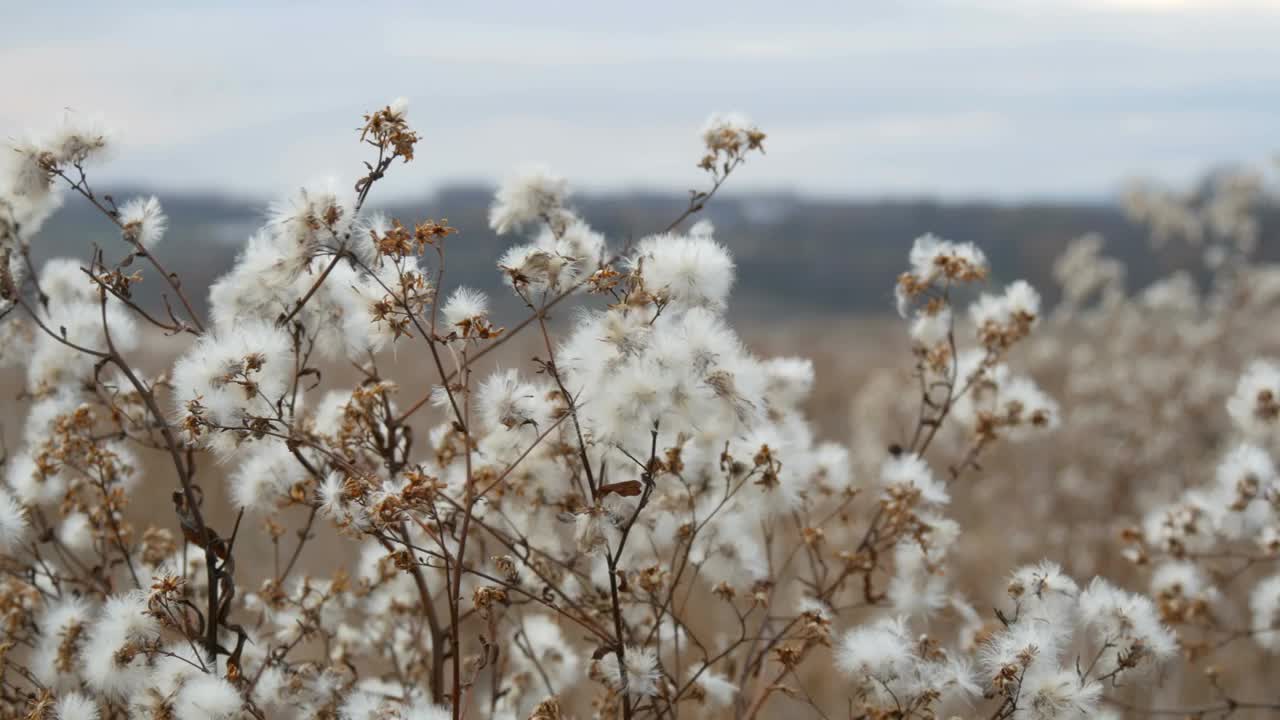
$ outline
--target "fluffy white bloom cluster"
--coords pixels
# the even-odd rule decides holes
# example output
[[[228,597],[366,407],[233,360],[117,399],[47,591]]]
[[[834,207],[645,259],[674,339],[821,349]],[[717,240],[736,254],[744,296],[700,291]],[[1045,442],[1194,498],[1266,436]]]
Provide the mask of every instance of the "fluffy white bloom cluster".
[[[1102,578],[1096,578],[1079,594],[1079,610],[1083,626],[1092,633],[1094,641],[1103,648],[1096,657],[1096,667],[1105,673],[1136,667],[1150,660],[1165,661],[1176,655],[1179,648],[1172,632],[1162,624],[1155,604],[1147,597],[1119,589]]]
[[[1275,575],[1259,581],[1250,593],[1249,602],[1252,618],[1252,628],[1256,642],[1271,653],[1280,653],[1280,575]]]
[[[981,436],[1001,434],[1015,441],[1056,428],[1061,420],[1059,404],[1028,377],[1014,374],[1006,363],[992,363],[992,356],[988,350],[973,348],[960,355],[957,363],[958,377],[968,390],[956,399],[954,413],[956,421]]]
[[[210,291],[210,311],[216,331],[234,335],[245,325],[248,332],[265,323],[277,324],[282,318],[294,319],[315,333],[306,340],[321,354],[330,357],[359,357],[382,346],[392,334],[387,324],[374,323],[373,308],[388,293],[401,291],[400,272],[417,272],[413,259],[373,265],[377,230],[363,226],[357,211],[330,180],[302,188],[293,198],[272,206],[266,225],[250,238],[232,270],[214,283]]]
[[[467,287],[459,287],[451,293],[441,310],[441,314],[447,326],[451,329],[463,329],[474,323],[478,319],[486,318],[489,313],[489,302],[487,296],[483,293]]]
[[[205,444],[225,455],[234,449],[256,417],[278,417],[282,410],[294,369],[290,355],[292,343],[287,335],[273,324],[261,320],[254,322],[246,320],[233,330],[223,333],[216,331],[199,339],[175,365],[172,374],[174,386],[180,390],[175,396],[177,413],[195,415],[219,428],[241,428],[240,432],[217,432],[199,433]]]
[[[702,138],[706,152],[698,166],[711,173],[718,183],[743,162],[749,151],[763,151],[763,141],[766,136],[742,113],[717,113],[710,116],[703,127]]]
[[[499,234],[506,234],[530,224],[544,221],[552,227],[562,231],[572,219],[564,205],[568,195],[568,181],[544,166],[531,166],[506,179],[500,187],[489,215],[490,226]]]
[[[575,219],[558,234],[549,227],[545,227],[532,243],[510,248],[498,263],[506,271],[508,283],[514,287],[527,286],[535,292],[560,292],[573,288],[588,274],[603,262],[604,238],[579,219]]]
[[[751,140],[751,133],[757,128],[744,114],[733,112],[727,113],[715,113],[708,117],[703,127],[702,138],[705,145],[711,147],[723,144],[735,144],[747,145]]]
[[[434,288],[428,278],[454,228],[430,220],[412,225],[362,212],[372,184],[415,147],[401,100],[367,115],[359,137],[379,153],[352,191],[330,181],[310,185],[276,206],[211,293],[207,328],[151,253],[169,224],[155,197],[104,210],[132,249],[120,265],[50,261],[36,278],[23,276],[28,221],[61,177],[97,203],[80,171],[105,144],[83,127],[28,147],[2,186],[11,263],[0,294],[36,323],[26,343],[6,343],[27,365],[27,426],[0,488],[0,565],[0,619],[15,638],[0,672],[0,713],[93,720],[107,717],[225,719],[252,717],[431,720],[477,715],[508,720],[627,717],[704,716],[732,707],[744,719],[773,715],[781,693],[815,711],[860,707],[866,717],[941,717],[993,701],[995,718],[1101,717],[1103,695],[1180,648],[1165,623],[1212,620],[1225,593],[1195,555],[1227,543],[1253,543],[1257,562],[1280,556],[1277,472],[1269,456],[1278,371],[1263,363],[1250,368],[1228,408],[1245,440],[1223,458],[1211,484],[1154,513],[1136,539],[1141,560],[1166,551],[1151,580],[1154,602],[1097,578],[1083,590],[1052,562],[1020,569],[1007,586],[1012,603],[991,622],[965,598],[972,580],[954,570],[975,553],[958,519],[991,501],[989,484],[970,482],[1005,439],[1024,440],[1067,424],[1057,402],[1019,367],[1068,353],[1023,342],[1052,321],[1032,286],[1020,280],[958,312],[952,292],[989,275],[988,260],[973,244],[917,238],[895,292],[916,361],[908,394],[900,381],[867,384],[851,447],[824,440],[804,409],[816,399],[814,362],[752,351],[726,321],[736,264],[709,222],[684,226],[765,137],[742,116],[713,116],[702,133],[710,184],[668,228],[612,255],[604,237],[568,207],[568,182],[541,167],[518,175],[499,188],[488,220],[498,233],[529,232],[497,262],[499,271],[532,314],[506,330],[493,322],[499,306],[469,287]],[[147,312],[132,299],[127,264],[149,260],[188,310],[186,319]],[[168,372],[152,378],[129,363],[141,337],[136,317],[189,343]],[[1206,303],[1188,277],[1157,285],[1124,308],[1199,318]],[[1066,292],[1076,310],[1109,291],[1117,277],[1085,242],[1062,265],[1089,277]],[[1257,576],[1247,630],[1267,649],[1280,619],[1280,584]],[[131,507],[144,462],[165,458],[164,521],[135,524],[154,509]],[[532,365],[482,373],[491,352],[523,328],[537,334]],[[824,698],[811,695],[806,668],[833,662],[847,678]],[[1135,404],[1179,382],[1174,371],[1136,380]],[[407,391],[387,373],[405,358],[432,377]],[[1102,392],[1079,373],[1051,391],[1079,398]],[[1222,205],[1215,228],[1240,233],[1236,206]],[[1225,396],[1220,383],[1187,383],[1197,397]],[[1177,342],[1211,344],[1213,333],[1180,331]],[[989,523],[984,529],[1006,539],[1019,523]],[[351,570],[330,549],[351,540]],[[574,292],[585,307],[552,317]],[[1076,466],[1052,479],[1084,486]],[[1038,463],[1027,463],[1027,486],[1042,481]],[[1111,437],[1100,437],[1097,454],[1115,457]],[[204,496],[219,489],[234,512]]]
[[[598,671],[608,683],[618,690],[642,698],[652,696],[657,693],[661,675],[659,671],[657,654],[653,649],[633,646],[626,649],[621,671],[617,655],[613,654],[606,655],[599,663]]]
[[[658,296],[660,303],[672,302],[687,306],[723,310],[733,282],[734,265],[727,251],[712,239],[713,230],[709,222],[703,221],[693,227],[689,236],[660,235],[642,239],[630,261],[636,272],[644,277],[647,289]]]
[[[540,166],[510,178],[500,187],[490,212],[490,226],[501,235],[537,222],[538,229],[531,243],[510,247],[498,262],[508,284],[530,302],[549,293],[562,293],[577,289],[582,282],[606,262],[604,237],[595,231],[578,215],[564,205],[568,192],[567,181]]]
[[[97,720],[101,717],[96,703],[86,695],[74,692],[70,692],[61,696],[58,700],[55,710],[57,720]]]
[[[1028,282],[1019,280],[1008,286],[1002,295],[981,294],[968,311],[972,320],[985,346],[996,342],[1010,344],[1028,333],[1038,322],[1040,314],[1040,295]]]
[[[855,696],[871,706],[888,708],[899,707],[917,708],[922,712],[933,712],[933,708],[959,709],[981,694],[981,689],[974,681],[972,669],[962,657],[952,656],[936,646],[927,637],[913,638],[903,618],[885,618],[846,632],[836,652],[836,661],[840,670],[853,680]]]
[[[1264,439],[1280,435],[1280,366],[1271,360],[1254,360],[1240,378],[1235,391],[1227,401],[1227,411],[1239,430],[1248,437]]]
[[[909,256],[910,268],[900,276],[896,288],[899,313],[910,318],[909,331],[925,396],[921,417],[936,415],[928,421],[933,430],[915,436],[913,442],[931,443],[937,428],[947,419],[967,431],[973,458],[998,437],[1022,440],[1058,426],[1060,419],[1059,404],[1028,377],[1014,374],[1002,359],[1040,323],[1041,301],[1038,292],[1023,280],[1010,284],[1001,295],[982,294],[969,306],[968,315],[974,326],[974,345],[967,348],[964,334],[955,332],[952,291],[959,284],[981,281],[988,272],[986,257],[976,248],[926,235],[916,239]]]
[[[662,237],[642,241],[632,262],[633,301],[644,300],[650,307],[642,310],[622,304],[585,316],[568,336],[560,355],[572,391],[582,391],[617,383],[617,390],[606,397],[584,399],[582,415],[597,436],[607,439],[636,441],[628,450],[644,447],[654,423],[667,419],[666,433],[672,437],[696,423],[706,425],[706,433],[724,435],[746,425],[760,413],[752,399],[763,396],[766,374],[764,366],[749,355],[718,313],[732,280],[732,264],[725,249],[705,234],[662,243]],[[695,287],[724,293],[712,299]],[[691,257],[713,258],[711,263],[690,262]]]
[[[79,167],[83,167],[101,159],[107,153],[110,143],[110,134],[99,117],[66,111],[53,130],[42,136],[32,136],[13,145],[0,174],[0,243],[11,248],[21,243],[38,231],[43,222],[62,202],[55,183],[57,173],[62,172],[75,176]]]
[[[168,225],[168,220],[158,200],[154,195],[146,198],[134,198],[119,208],[119,221],[126,238],[149,251],[155,248],[163,237]]]
[[[1179,241],[1202,251],[1203,263],[1211,269],[1223,268],[1233,259],[1247,257],[1255,251],[1261,239],[1261,224],[1255,210],[1265,202],[1266,181],[1261,173],[1250,170],[1234,170],[1218,173],[1209,179],[1207,192],[1177,192],[1141,183],[1131,187],[1125,196],[1125,205],[1130,217],[1149,225],[1152,243],[1160,248],[1171,241]]]
[[[922,297],[928,298],[935,297],[932,293],[940,288],[944,291],[953,284],[972,282],[985,278],[989,269],[986,255],[972,243],[957,243],[929,234],[916,238],[909,254],[910,269],[899,276],[895,289],[898,313],[906,318],[913,302]],[[921,312],[934,315],[936,310],[926,303]]]
[[[901,496],[918,496],[920,502],[926,505],[940,506],[948,503],[950,498],[945,485],[934,477],[932,472],[925,461],[916,454],[903,454],[886,461],[882,469],[881,476],[882,484],[893,494]]]
[[[1053,262],[1053,278],[1060,284],[1062,292],[1061,306],[1064,312],[1079,310],[1095,297],[1100,297],[1099,305],[1104,308],[1115,308],[1124,301],[1124,280],[1127,268],[1119,261],[1102,255],[1104,240],[1102,236],[1095,234],[1088,234],[1074,240],[1062,254]]]
[[[984,629],[971,605],[951,587],[944,569],[961,532],[959,525],[942,514],[952,502],[949,483],[936,477],[922,456],[945,421],[964,429],[964,461],[951,467],[949,481],[956,481],[988,445],[1003,436],[1018,440],[1059,425],[1059,405],[1028,378],[1015,375],[1001,358],[1037,326],[1041,312],[1039,295],[1026,283],[1018,280],[1000,296],[982,295],[968,311],[976,330],[976,346],[963,349],[952,324],[951,289],[956,284],[981,280],[987,273],[986,259],[978,249],[926,236],[917,240],[910,256],[911,267],[897,282],[899,309],[905,317],[914,305],[910,328],[923,388],[917,431],[907,448],[895,446],[891,457],[882,463],[880,513],[897,533],[893,542],[882,542],[880,552],[891,550],[892,568],[884,599],[897,615],[848,631],[837,655],[841,668],[852,677],[869,715],[893,711],[936,715],[951,712],[981,694],[1004,699],[996,717],[1093,717],[1106,684],[1100,666],[1083,675],[1073,671],[1068,654],[1079,630],[1096,625],[1115,637],[1096,642],[1113,656],[1096,662],[1129,668],[1154,657],[1167,658],[1174,647],[1151,602],[1134,595],[1099,597],[1108,586],[1098,583],[1083,602],[1077,585],[1052,564],[1021,570],[1010,587],[1019,604],[1002,633]],[[963,620],[958,650],[952,653],[928,637],[914,638],[906,628],[952,612]],[[977,651],[983,668],[979,674],[970,669],[965,651]],[[1128,635],[1118,630],[1127,619],[1138,623]]]
[[[181,684],[177,691],[173,705],[175,713],[180,717],[196,720],[229,720],[237,715],[243,704],[239,691],[225,679],[202,673],[198,673]]]
[[[1228,584],[1236,578],[1212,577],[1188,558],[1243,556],[1269,558],[1280,555],[1280,476],[1270,453],[1263,444],[1276,432],[1267,406],[1279,380],[1272,362],[1259,360],[1248,365],[1227,402],[1227,410],[1242,440],[1219,458],[1210,483],[1192,486],[1171,502],[1156,506],[1146,514],[1140,534],[1135,532],[1129,557],[1145,562],[1151,554],[1169,556],[1158,565],[1151,581],[1153,594],[1161,600],[1166,615],[1184,623],[1229,612],[1221,582]],[[1275,576],[1258,578],[1248,600],[1253,622],[1243,633],[1252,637],[1263,648],[1273,652],[1280,651],[1274,630],[1276,607],[1280,603]]]
[[[1163,621],[1176,630],[1188,665],[1170,666],[1159,682],[1172,695],[1159,701],[1140,693],[1126,699],[1135,706],[1213,704],[1225,694],[1238,700],[1263,699],[1271,633],[1266,613],[1255,616],[1251,595],[1271,575],[1280,552],[1280,528],[1268,506],[1274,493],[1275,409],[1269,398],[1279,391],[1271,365],[1278,351],[1275,334],[1260,330],[1274,325],[1280,305],[1276,265],[1247,256],[1230,238],[1214,239],[1205,215],[1205,271],[1180,268],[1196,256],[1169,252],[1128,268],[1116,257],[1144,251],[1121,243],[1109,258],[1101,236],[1087,235],[1071,242],[1052,268],[1061,299],[1050,309],[1042,301],[1034,331],[1011,352],[985,368],[977,384],[955,402],[946,425],[929,443],[929,454],[962,459],[973,449],[978,409],[998,418],[1001,394],[991,393],[988,384],[1003,385],[1011,376],[1034,377],[1044,397],[1052,396],[1061,408],[1045,417],[1058,429],[1044,441],[1027,425],[1026,442],[982,450],[982,481],[950,492],[957,500],[947,511],[966,528],[962,547],[980,533],[983,551],[973,557],[954,552],[947,563],[947,580],[980,576],[989,566],[1043,554],[1046,548],[1070,548],[1063,558],[1076,576],[1115,572],[1120,551],[1135,563],[1126,587],[1139,587],[1149,573],[1149,593]],[[884,447],[902,442],[901,427],[913,427],[922,410],[896,370],[867,374],[852,361],[841,382],[861,384],[850,405],[852,419],[877,418],[877,422],[858,422],[851,454],[860,469],[879,467]],[[1210,180],[1186,195],[1185,201],[1227,213],[1243,213],[1245,190]],[[946,341],[951,319],[920,316],[915,345],[933,350]],[[1223,217],[1220,227],[1229,234],[1267,220],[1277,201],[1272,191],[1252,217]],[[951,375],[950,356],[916,354],[941,383]],[[1020,521],[988,535],[978,530],[989,517],[1015,513]],[[985,358],[959,347],[958,375],[963,378]],[[1132,290],[1124,285],[1171,266],[1177,271]],[[926,410],[946,404],[945,390],[933,392]],[[957,319],[954,336],[959,346],[970,337]],[[1122,528],[1116,517],[1143,518],[1135,527]],[[1207,683],[1201,671],[1211,666],[1221,672]],[[1021,431],[998,432],[1002,439],[1024,439]],[[921,296],[910,307],[923,308],[933,296]],[[1210,262],[1228,244],[1226,261]],[[841,351],[833,339],[823,351]],[[1219,192],[1237,196],[1218,201]]]
[[[708,670],[690,679],[704,695],[707,702],[712,708],[724,708],[730,705],[738,695],[740,689],[726,677]],[[697,670],[691,670],[691,674],[696,674]]]
[[[148,682],[151,669],[146,654],[139,651],[143,645],[157,640],[161,625],[149,614],[146,597],[139,592],[110,597],[101,608],[97,617],[86,630],[82,658],[84,663],[83,674],[86,684],[93,689],[119,699],[126,698]]]
[[[583,673],[584,659],[577,648],[567,640],[564,633],[552,618],[546,615],[529,615],[522,618],[513,636],[512,667],[511,671],[514,686],[527,690],[544,683],[552,688],[568,688],[576,684]],[[532,692],[515,692],[503,697],[498,704],[498,712],[518,718],[528,717],[532,712],[539,696]],[[646,679],[653,683],[653,676],[647,674],[637,678],[631,686],[638,695]],[[636,658],[628,657],[627,667],[638,666],[645,660],[641,652]]]
[[[0,488],[0,552],[8,553],[14,551],[27,534],[29,527],[29,522],[26,515],[26,509],[6,490]]]
[[[982,649],[980,665],[985,685],[1018,709],[1017,718],[1090,718],[1100,712],[1099,704],[1108,682],[1173,658],[1178,647],[1172,632],[1160,622],[1158,611],[1149,598],[1123,591],[1098,577],[1083,591],[1058,565],[1048,562],[1018,570],[1007,587],[1013,608],[1000,615],[1006,626],[994,634]]]
[[[44,332],[31,333],[28,340],[3,348],[12,363],[20,357],[27,362],[27,383],[29,391],[47,397],[62,393],[69,400],[70,395],[62,391],[92,381],[96,358],[82,349],[106,352],[111,344],[122,353],[136,349],[139,340],[136,320],[115,300],[111,298],[100,300],[92,280],[76,260],[58,259],[45,263],[37,282],[48,301],[35,310],[36,321],[59,333],[56,337]]]

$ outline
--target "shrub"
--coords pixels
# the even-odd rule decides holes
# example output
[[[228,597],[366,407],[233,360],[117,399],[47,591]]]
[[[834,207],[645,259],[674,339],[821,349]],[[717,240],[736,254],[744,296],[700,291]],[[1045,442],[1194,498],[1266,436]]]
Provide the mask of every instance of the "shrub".
[[[1133,560],[1161,563],[1149,598],[1096,578],[1082,585],[1052,561],[1016,568],[990,614],[966,600],[966,579],[947,568],[969,535],[949,514],[955,496],[971,496],[991,451],[1071,428],[1065,411],[1025,370],[1015,356],[1051,324],[1064,334],[1124,321],[1133,308],[1088,239],[1061,262],[1068,302],[1047,322],[1037,291],[1021,280],[957,310],[959,292],[988,278],[988,261],[974,244],[919,237],[894,287],[911,342],[910,384],[898,383],[869,427],[908,412],[904,436],[855,449],[819,441],[802,408],[815,380],[812,363],[797,357],[758,358],[725,321],[735,264],[707,221],[686,225],[764,143],[766,135],[739,115],[713,116],[704,130],[706,184],[667,228],[632,245],[614,246],[572,209],[567,181],[543,167],[517,173],[498,190],[489,220],[498,233],[527,233],[496,265],[529,314],[505,327],[481,292],[447,285],[446,248],[466,239],[444,220],[385,218],[364,209],[378,180],[413,159],[419,141],[402,100],[366,115],[359,136],[372,157],[353,189],[322,182],[278,203],[210,294],[209,318],[197,316],[181,283],[152,252],[170,230],[158,198],[116,202],[92,188],[87,171],[110,144],[99,125],[72,118],[53,135],[19,144],[0,193],[5,360],[25,367],[28,402],[22,447],[8,461],[0,502],[0,607],[6,629],[0,699],[8,715],[36,718],[504,718],[729,716],[755,719],[792,705],[823,717],[926,718],[956,713],[1003,718],[1097,717],[1128,702],[1126,687],[1154,687],[1179,654],[1203,655],[1202,647],[1169,626],[1215,633],[1228,586],[1200,563],[1227,558],[1270,563],[1278,551],[1276,471],[1262,445],[1244,443],[1225,457],[1212,486],[1155,509],[1128,536]],[[60,187],[91,203],[119,230],[120,246],[96,249],[87,266],[66,259],[32,267],[29,243],[60,200]],[[1272,442],[1280,415],[1280,370],[1261,361],[1246,372],[1226,406],[1251,443]],[[1270,578],[1250,592],[1251,623],[1233,631],[1274,649],[1280,590]],[[309,575],[298,562],[322,525],[333,526],[358,560]],[[481,361],[521,333],[537,339],[529,365],[480,375]],[[137,362],[160,333],[185,343],[171,370],[148,374]],[[172,494],[172,514],[142,520],[129,510],[143,487]],[[140,306],[131,291],[145,277],[169,286],[163,308]],[[387,376],[397,357],[430,369],[423,385]],[[244,556],[252,534],[265,533],[275,561]],[[1174,283],[1142,301],[1178,306],[1187,289]],[[348,362],[358,377],[340,385],[320,365]],[[835,664],[843,678],[832,688],[814,682],[815,669]],[[1218,683],[1220,712],[1249,706]],[[145,479],[143,454],[162,454],[169,465]],[[216,518],[206,492],[230,498],[232,514]],[[551,320],[574,297],[581,306],[566,328]]]

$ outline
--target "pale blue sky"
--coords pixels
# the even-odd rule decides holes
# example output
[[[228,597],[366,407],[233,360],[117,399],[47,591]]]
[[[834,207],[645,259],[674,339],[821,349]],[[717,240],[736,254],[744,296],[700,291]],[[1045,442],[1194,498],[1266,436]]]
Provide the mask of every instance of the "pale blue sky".
[[[317,175],[354,176],[362,153],[352,134],[361,110],[404,94],[423,137],[419,161],[390,177],[381,193],[404,196],[453,180],[492,181],[513,166],[538,161],[556,167],[582,189],[682,189],[697,181],[698,128],[711,110],[740,110],[769,131],[768,154],[741,176],[739,189],[787,188],[832,195],[936,194],[953,198],[1102,197],[1136,174],[1184,183],[1215,162],[1263,161],[1280,147],[1280,0],[988,0],[981,2],[785,2],[237,3],[121,3],[2,0],[4,23],[0,30],[0,136],[14,136],[45,123],[64,107],[102,112],[120,136],[120,150],[99,174],[105,181],[150,181],[168,187],[280,194]]]

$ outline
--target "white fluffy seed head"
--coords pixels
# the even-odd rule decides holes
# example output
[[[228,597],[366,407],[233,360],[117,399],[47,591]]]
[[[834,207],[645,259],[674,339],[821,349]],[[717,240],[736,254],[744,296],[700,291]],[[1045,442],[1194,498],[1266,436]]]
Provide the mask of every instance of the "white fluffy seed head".
[[[1055,562],[1043,561],[1037,564],[1025,566],[1014,572],[1007,588],[1008,594],[1018,607],[1018,614],[1041,619],[1047,625],[1061,624],[1072,616],[1080,590],[1077,583]]]
[[[178,717],[193,720],[229,720],[238,712],[243,704],[240,694],[231,684],[221,677],[200,673],[186,680],[179,689],[174,704],[174,709]]]
[[[236,506],[254,513],[268,513],[273,511],[279,502],[289,497],[292,488],[306,479],[305,469],[284,443],[273,442],[253,445],[247,450],[245,459],[229,477],[232,499]]]
[[[748,146],[750,141],[750,133],[758,129],[748,116],[739,112],[718,112],[710,115],[704,123],[701,133],[704,144],[709,148],[721,147],[727,144],[735,144],[741,146]]]
[[[76,692],[69,692],[59,696],[55,709],[56,720],[99,720],[100,716],[99,708],[96,702],[87,696]]]
[[[945,505],[951,500],[945,485],[935,478],[926,461],[917,455],[909,453],[904,453],[884,461],[881,470],[881,482],[887,488],[895,488],[899,490],[912,490],[917,491],[922,502],[935,505]]]
[[[1111,645],[1103,655],[1100,666],[1119,669],[1122,656],[1130,663],[1143,664],[1168,660],[1178,652],[1178,645],[1172,631],[1163,625],[1155,605],[1148,597],[1121,590],[1102,578],[1095,578],[1079,596],[1079,610],[1082,623],[1094,632],[1095,640],[1099,646]]]
[[[695,681],[705,694],[708,704],[715,708],[722,708],[730,705],[739,692],[739,687],[726,677],[710,670],[704,670]],[[697,670],[690,670],[691,674]]]
[[[625,669],[620,673],[616,653],[610,653],[600,660],[599,664],[606,680],[616,689],[625,690],[634,696],[648,697],[656,694],[661,676],[658,666],[657,653],[650,647],[627,646],[625,650]]]
[[[1019,712],[1016,717],[1028,720],[1065,720],[1071,718],[1090,718],[1095,716],[1102,694],[1102,686],[1097,682],[1081,679],[1074,669],[1059,669],[1028,673],[1021,682],[1019,693],[1020,698]]]
[[[146,198],[133,198],[120,207],[119,221],[123,227],[123,233],[127,239],[137,243],[148,250],[154,249],[163,237],[168,225],[168,220],[158,199],[154,195]]]
[[[906,666],[912,662],[912,643],[903,618],[883,618],[875,622],[852,629],[845,634],[836,651],[836,666],[846,675],[858,682],[870,685],[876,682],[893,680],[904,673]]]
[[[25,540],[30,527],[26,509],[19,503],[7,489],[0,487],[0,551],[7,554],[11,553]]]
[[[1274,434],[1280,424],[1280,366],[1273,361],[1260,359],[1252,362],[1241,376],[1234,392],[1227,402],[1227,410],[1237,429],[1250,438],[1265,438]]]
[[[942,307],[935,312],[917,311],[909,329],[910,336],[917,345],[926,349],[933,349],[947,341],[952,329],[952,312],[950,307]]]
[[[649,237],[641,241],[630,261],[631,266],[643,275],[647,291],[660,295],[671,302],[686,307],[701,307],[717,311],[723,310],[734,280],[734,265],[728,250],[707,235],[685,236],[665,234]]]
[[[558,222],[557,216],[564,212],[563,206],[568,194],[568,183],[566,179],[543,166],[532,166],[523,169],[505,179],[495,195],[495,199],[489,213],[489,223],[491,228],[500,235],[519,229],[525,225],[548,218]]]
[[[112,132],[107,128],[103,116],[96,114],[86,114],[67,110],[61,116],[56,126],[41,142],[41,149],[51,154],[54,160],[60,165],[78,164],[83,165],[102,159],[111,148]]]
[[[450,328],[455,328],[477,318],[485,318],[488,314],[488,297],[481,292],[465,286],[456,288],[446,301],[441,310],[442,317]]]
[[[1252,629],[1255,642],[1270,653],[1280,653],[1280,575],[1273,575],[1258,582],[1251,591],[1249,598],[1249,605],[1252,617]]]
[[[174,412],[181,420],[189,414],[188,402],[198,401],[204,409],[204,419],[220,428],[242,428],[251,417],[274,417],[277,405],[288,390],[293,369],[291,338],[271,322],[247,321],[233,328],[203,335],[175,364],[172,373]],[[228,448],[223,441],[234,440],[235,433],[210,427],[199,438],[208,447],[225,453],[235,448],[233,441]]]
[[[122,698],[141,691],[148,681],[151,673],[145,653],[131,653],[121,654],[121,650],[154,640],[159,636],[159,624],[149,615],[146,595],[140,591],[109,597],[88,631],[80,655],[82,666],[82,676],[89,687],[108,696]]]

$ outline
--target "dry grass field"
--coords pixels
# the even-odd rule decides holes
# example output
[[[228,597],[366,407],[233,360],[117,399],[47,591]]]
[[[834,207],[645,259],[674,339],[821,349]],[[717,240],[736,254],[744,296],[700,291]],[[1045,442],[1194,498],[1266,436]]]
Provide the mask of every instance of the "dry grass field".
[[[1061,563],[1072,575],[1128,578],[1133,590],[1142,590],[1146,575],[1121,556],[1123,531],[1139,520],[1147,496],[1194,485],[1212,470],[1228,420],[1221,402],[1194,407],[1182,418],[1161,418],[1158,404],[1149,408],[1153,422],[1166,423],[1178,446],[1133,467],[1095,467],[1081,472],[1080,462],[1102,438],[1089,435],[1099,428],[1073,430],[1068,353],[1102,351],[1093,345],[1106,341],[1094,331],[1067,325],[1058,337],[1023,350],[1016,361],[1029,363],[1039,382],[1064,401],[1064,425],[1055,435],[993,450],[953,493],[953,517],[966,529],[945,570],[949,582],[982,609],[1000,605],[1009,570],[1049,557]],[[855,485],[868,495],[849,515],[873,505],[878,459],[891,445],[905,442],[914,424],[911,389],[915,380],[911,345],[901,319],[889,315],[799,320],[784,327],[741,327],[742,337],[752,351],[766,358],[802,352],[815,363],[815,384],[803,407],[818,438],[843,443],[856,450]],[[172,512],[173,469],[163,451],[141,451],[144,481],[132,494],[127,516],[134,524],[165,523]],[[1154,686],[1124,690],[1120,695],[1140,705],[1167,707],[1212,706],[1215,692],[1198,669],[1165,670]],[[298,564],[302,572],[323,579],[343,568],[355,572],[359,549],[330,524],[318,523]],[[260,519],[248,522],[236,540],[241,554],[237,572],[249,579],[270,575],[286,560],[294,538],[292,532],[274,544]],[[1239,643],[1228,653],[1217,655],[1210,666],[1234,679],[1239,695],[1258,696],[1274,691],[1270,656]],[[236,515],[224,477],[235,456],[222,465],[209,461],[196,476],[207,497],[209,523],[219,529],[231,527]],[[383,370],[401,382],[400,394],[413,396],[432,383],[432,371],[421,351],[408,346],[392,353]],[[807,691],[820,699],[829,717],[839,717],[846,680],[828,663],[814,663],[800,674]],[[12,415],[4,425],[6,446],[15,447],[25,408],[21,375],[8,369],[0,375]],[[163,372],[182,348],[183,342],[152,332],[137,363],[148,371]],[[543,350],[533,336],[509,345],[484,365],[483,373],[524,363]],[[724,630],[726,620],[704,588],[689,621],[698,632]],[[1247,342],[1252,352],[1280,354],[1280,334],[1256,333]],[[327,382],[355,383],[360,376],[350,367],[335,363],[321,369]],[[1124,375],[1143,362],[1142,355],[1102,360],[1117,365],[1097,369]],[[840,613],[838,623],[852,625],[875,615],[875,609]],[[300,527],[305,508],[283,510],[278,519],[285,526]],[[415,418],[414,428],[423,434],[443,416],[436,411]],[[795,717],[796,707],[779,700],[766,717]],[[1267,717],[1271,711],[1239,709],[1232,718]],[[961,440],[954,438],[938,456],[961,453]],[[1102,397],[1103,408],[1111,400],[1120,423],[1123,399]],[[736,717],[730,709],[718,714],[707,708],[697,717]],[[1094,396],[1078,412],[1103,412]],[[1153,429],[1112,427],[1102,432],[1139,433]],[[1170,377],[1164,392],[1179,394],[1185,391]],[[1238,580],[1245,585],[1263,573],[1253,572]],[[1126,452],[1138,453],[1138,440]],[[1124,448],[1124,439],[1110,438]]]

